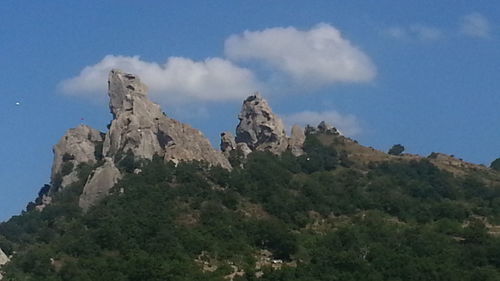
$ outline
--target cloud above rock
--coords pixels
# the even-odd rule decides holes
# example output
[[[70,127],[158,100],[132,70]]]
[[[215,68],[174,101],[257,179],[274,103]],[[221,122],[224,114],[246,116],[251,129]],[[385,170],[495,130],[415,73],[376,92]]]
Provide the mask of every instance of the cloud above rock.
[[[271,66],[274,70],[285,73],[295,82],[318,85],[326,85],[341,82],[366,82],[372,80],[376,74],[376,69],[370,58],[348,40],[344,38],[339,30],[328,24],[319,24],[308,30],[299,30],[293,27],[282,27],[270,28],[259,31],[246,31],[242,34],[232,35],[225,42],[225,55],[230,59],[236,61],[256,61]]]
[[[314,126],[318,125],[322,120],[329,124],[335,127],[345,135],[348,136],[355,136],[360,134],[362,130],[358,120],[355,115],[345,115],[333,110],[327,111],[304,111],[281,116],[288,128],[296,124],[303,126],[310,125]]]
[[[299,30],[293,27],[282,27],[270,28],[259,31],[247,31],[229,37],[225,42],[225,58],[214,57],[199,61],[183,57],[169,57],[164,63],[148,62],[137,56],[106,55],[101,61],[83,68],[79,74],[59,83],[59,88],[63,94],[104,99],[107,85],[106,80],[109,71],[114,68],[136,74],[148,85],[152,98],[159,102],[195,102],[239,100],[256,91],[260,91],[270,95],[291,86],[302,85],[316,89],[340,82],[368,82],[376,76],[376,68],[368,56],[341,35],[340,31],[328,24],[319,24],[308,30]],[[257,79],[263,76],[257,64],[248,64],[255,67],[241,66],[247,61],[256,61],[271,68],[271,76],[282,77],[279,83],[273,83],[273,79]]]
[[[248,69],[238,66],[227,60],[220,58],[209,58],[202,61],[195,61],[188,58],[178,57],[171,57],[163,64],[141,60],[139,56],[123,56],[107,55],[99,62],[93,65],[85,67],[77,76],[63,81],[59,84],[59,88],[68,95],[95,97],[103,97],[106,92],[108,74],[111,69],[116,68],[132,73],[137,74],[148,87],[153,98],[160,101],[196,101],[239,100],[251,93],[260,87],[252,72]]]

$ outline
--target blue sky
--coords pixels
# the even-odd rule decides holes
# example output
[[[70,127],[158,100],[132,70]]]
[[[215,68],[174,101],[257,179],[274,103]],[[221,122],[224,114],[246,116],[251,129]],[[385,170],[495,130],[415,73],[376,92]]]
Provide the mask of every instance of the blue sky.
[[[296,121],[309,122],[326,119],[365,145],[385,150],[395,143],[403,143],[408,152],[426,155],[434,151],[445,152],[475,163],[488,164],[500,155],[500,3],[496,1],[426,1],[317,1],[273,0],[233,1],[70,1],[24,1],[4,0],[0,5],[0,126],[3,133],[0,142],[0,221],[20,212],[49,178],[53,146],[68,128],[77,126],[83,117],[86,124],[103,131],[111,118],[106,101],[105,78],[93,77],[114,65],[139,73],[150,85],[152,99],[160,103],[167,114],[202,130],[216,146],[219,133],[224,130],[234,131],[242,98],[258,89],[288,124]]]

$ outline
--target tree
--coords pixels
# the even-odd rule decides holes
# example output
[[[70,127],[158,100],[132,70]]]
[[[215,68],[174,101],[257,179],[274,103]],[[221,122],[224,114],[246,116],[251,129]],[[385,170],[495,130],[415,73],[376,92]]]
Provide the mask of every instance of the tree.
[[[405,149],[401,144],[396,144],[392,146],[390,150],[389,148],[388,154],[399,156]]]
[[[491,161],[490,168],[491,168],[495,170],[500,171],[500,158],[495,159],[492,163]]]

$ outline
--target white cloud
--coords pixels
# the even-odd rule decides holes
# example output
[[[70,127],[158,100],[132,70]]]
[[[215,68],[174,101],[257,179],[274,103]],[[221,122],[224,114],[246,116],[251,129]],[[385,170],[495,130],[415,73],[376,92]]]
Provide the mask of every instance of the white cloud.
[[[389,36],[398,39],[408,39],[424,41],[431,41],[439,39],[443,37],[443,32],[439,29],[435,27],[419,24],[412,24],[411,26],[405,27],[398,26],[390,27],[384,30],[384,33]]]
[[[353,115],[344,115],[336,111],[332,110],[330,111],[323,111],[319,112],[311,111],[304,111],[287,115],[282,116],[285,123],[288,127],[290,127],[296,124],[304,126],[308,125],[317,126],[322,120],[340,130],[344,135],[349,136],[353,136],[361,134],[361,128],[358,119]]]
[[[162,65],[157,63],[144,61],[137,57],[107,55],[98,63],[84,68],[78,76],[62,81],[59,86],[63,93],[79,96],[85,96],[93,98],[104,97],[106,92],[108,72],[113,68],[117,68],[127,72],[137,74],[148,87],[153,98],[161,102],[167,101],[172,102],[230,100],[240,100],[261,87],[250,70],[238,66],[227,60],[219,58],[209,58],[203,61],[194,61],[190,59],[181,57],[171,57]]]
[[[461,32],[467,36],[483,38],[488,38],[490,35],[490,26],[489,22],[486,17],[485,17],[479,13],[472,13],[467,15],[462,18],[461,28]]]
[[[292,27],[283,28],[279,27],[265,29],[261,31],[246,31],[242,34],[230,36],[225,42],[225,55],[232,60],[248,61],[253,60],[264,63],[279,71],[284,72],[296,82],[316,86],[326,85],[338,82],[364,82],[372,80],[376,74],[376,69],[370,58],[359,49],[351,44],[347,39],[343,38],[339,30],[327,24],[320,24],[307,31],[302,31]]]

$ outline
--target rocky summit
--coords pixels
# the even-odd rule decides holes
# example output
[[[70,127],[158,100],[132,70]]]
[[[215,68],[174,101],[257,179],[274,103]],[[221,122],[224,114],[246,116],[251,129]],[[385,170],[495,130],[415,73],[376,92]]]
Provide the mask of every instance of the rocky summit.
[[[283,123],[279,117],[275,115],[265,99],[258,93],[256,93],[245,100],[238,118],[240,121],[236,129],[236,143],[246,143],[249,148],[253,151],[269,151],[273,153],[278,154],[286,150],[288,146],[288,142]]]
[[[220,166],[226,169],[232,169],[229,161],[221,152],[214,149],[208,140],[200,131],[167,116],[161,109],[159,105],[150,101],[147,95],[147,87],[137,76],[114,69],[109,74],[108,85],[109,105],[113,118],[107,133],[103,133],[84,125],[69,130],[54,147],[54,159],[51,178],[53,184],[52,193],[74,183],[79,180],[76,169],[79,165],[84,163],[95,166],[86,182],[80,200],[79,205],[85,210],[106,196],[120,178],[121,174],[116,164],[128,155],[132,155],[136,160],[143,159],[151,160],[155,156],[161,157],[166,161],[171,161],[176,164],[182,161],[201,161],[213,166]],[[50,203],[50,196],[44,194],[42,204],[36,208],[42,210],[45,205]]]
[[[195,160],[204,161],[212,165],[218,165],[226,168],[230,168],[229,162],[220,152],[215,150],[200,131],[178,121],[170,118],[163,113],[158,105],[150,101],[147,96],[147,88],[137,76],[116,70],[112,70],[109,75],[109,86],[110,108],[114,118],[106,135],[103,148],[103,156],[112,157],[122,153],[132,153],[136,158],[151,159],[155,155],[161,156],[167,161],[177,162]]]
[[[182,161],[200,161],[227,169],[232,169],[229,159],[233,151],[240,157],[244,158],[253,151],[269,151],[276,155],[288,150],[297,156],[304,154],[302,147],[305,139],[304,129],[296,125],[292,128],[291,137],[287,137],[283,123],[273,112],[267,101],[258,92],[244,100],[241,110],[235,136],[228,132],[221,133],[221,151],[216,151],[200,131],[167,116],[158,105],[148,99],[148,89],[138,76],[115,69],[109,72],[108,83],[109,106],[113,118],[105,134],[84,124],[68,131],[54,147],[54,159],[51,178],[53,186],[47,193],[41,194],[36,209],[41,210],[52,201],[52,194],[79,181],[85,182],[78,206],[86,210],[107,196],[113,187],[123,176],[119,168],[119,163],[129,156],[136,160],[145,159],[150,160],[154,157],[161,157],[166,162],[172,161],[175,165]],[[78,174],[78,167],[83,164],[93,168],[88,177]]]

